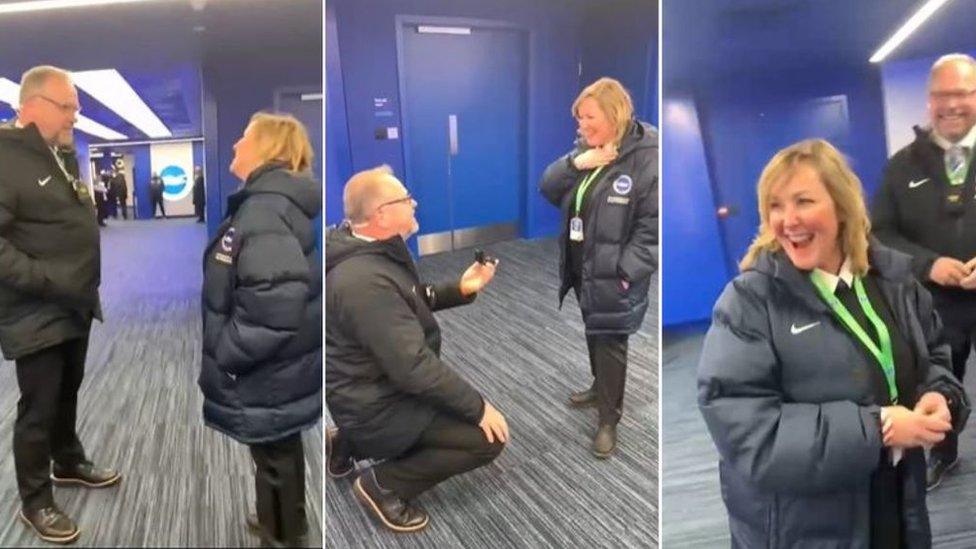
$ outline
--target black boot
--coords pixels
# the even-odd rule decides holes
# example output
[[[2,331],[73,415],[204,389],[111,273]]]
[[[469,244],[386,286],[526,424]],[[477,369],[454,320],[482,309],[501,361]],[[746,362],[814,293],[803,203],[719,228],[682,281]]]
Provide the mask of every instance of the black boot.
[[[568,405],[573,408],[580,408],[578,409],[593,407],[597,406],[598,402],[598,397],[595,384],[595,382],[589,389],[571,394],[568,401]]]
[[[345,477],[355,469],[355,466],[352,459],[345,450],[339,439],[339,430],[336,428],[328,428],[326,431],[326,443],[327,471],[329,476],[335,478]]]
[[[35,532],[37,536],[46,541],[54,543],[65,544],[73,543],[80,536],[80,531],[75,523],[57,507],[53,505],[41,509],[29,511],[22,508],[17,517]]]
[[[429,521],[429,516],[422,510],[414,506],[390,490],[382,489],[376,480],[374,470],[370,469],[354,481],[354,490],[361,503],[388,528],[396,532],[416,532],[426,527]]]
[[[613,454],[616,449],[616,426],[611,424],[601,424],[593,440],[592,452],[596,458],[603,459],[609,458]]]

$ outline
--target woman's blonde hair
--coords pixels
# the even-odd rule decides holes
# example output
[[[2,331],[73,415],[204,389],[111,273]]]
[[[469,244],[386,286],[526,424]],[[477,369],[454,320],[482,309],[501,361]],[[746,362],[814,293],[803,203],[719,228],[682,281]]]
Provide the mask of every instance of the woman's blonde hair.
[[[864,200],[861,181],[853,172],[842,154],[827,141],[820,139],[811,139],[796,143],[778,152],[765,167],[759,179],[757,190],[761,223],[758,233],[739,265],[741,271],[752,267],[762,251],[778,251],[781,247],[769,222],[771,195],[775,188],[784,183],[795,173],[798,166],[805,165],[815,169],[833,201],[838,221],[838,238],[843,254],[850,259],[852,272],[862,277],[868,270],[868,236],[870,232],[870,222]]]
[[[586,98],[593,98],[615,129],[614,143],[619,145],[635,112],[630,95],[620,82],[608,77],[603,77],[583,89],[572,105],[571,111],[574,117],[578,117],[579,104]]]
[[[281,162],[285,164],[286,168],[294,172],[307,172],[311,170],[314,153],[305,127],[300,121],[290,114],[278,113],[258,112],[251,117],[249,125],[254,133],[256,143],[257,153],[264,162]]]

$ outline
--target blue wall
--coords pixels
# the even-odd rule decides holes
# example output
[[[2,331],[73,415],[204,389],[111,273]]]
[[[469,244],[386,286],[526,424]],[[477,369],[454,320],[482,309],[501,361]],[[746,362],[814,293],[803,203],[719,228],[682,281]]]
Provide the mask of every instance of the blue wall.
[[[693,98],[699,119],[713,201],[711,212],[721,205],[730,206],[733,214],[720,222],[720,237],[724,253],[695,258],[692,265],[681,264],[680,258],[664,259],[664,281],[690,267],[731,275],[737,272],[736,265],[756,232],[759,221],[755,188],[761,170],[776,151],[802,138],[827,137],[846,154],[870,197],[878,184],[887,158],[880,73],[876,67],[865,64],[854,67],[806,67],[802,70],[758,74],[752,73],[671,86],[666,82],[669,97],[683,94]],[[700,290],[696,285],[678,277],[664,294],[664,325],[710,317],[711,303],[707,307],[686,297]],[[665,220],[674,201],[701,199],[700,190],[692,188],[684,182],[664,178]],[[846,115],[841,122],[836,116],[819,120],[815,105],[829,104],[831,109],[846,108]],[[709,247],[711,237],[701,233],[679,243],[684,247]],[[694,153],[667,146],[667,156],[688,157]],[[665,234],[672,247],[675,241]]]
[[[339,223],[343,218],[342,195],[342,185],[352,174],[351,156],[341,64],[339,52],[334,2],[328,2],[326,6],[326,27],[325,31],[326,49],[326,108],[327,116],[325,145],[326,149],[325,223],[329,225]]]
[[[276,89],[304,87],[321,91],[322,73],[321,57],[315,52],[289,52],[271,51],[266,55],[244,58],[229,51],[226,56],[207,59],[203,65],[203,113],[205,142],[207,206],[207,224],[209,233],[213,235],[224,216],[227,197],[238,189],[242,182],[228,171],[233,155],[233,145],[241,136],[252,114],[258,111],[273,109]]]
[[[632,91],[637,109],[651,120],[647,104],[655,104],[653,77],[657,74],[656,57],[650,68],[647,56],[652,43],[656,53],[657,4],[653,2],[615,2],[631,11],[603,10],[616,16],[616,27],[609,15],[592,25],[583,23],[588,13],[594,15],[589,2],[525,2],[510,0],[487,2],[436,0],[415,0],[408,4],[391,0],[337,0],[327,5],[327,75],[330,94],[327,114],[328,158],[338,158],[336,172],[326,179],[326,201],[336,202],[346,179],[353,172],[388,163],[399,177],[404,176],[404,160],[401,140],[375,140],[373,132],[377,122],[373,98],[389,98],[394,117],[383,117],[381,125],[402,127],[398,86],[395,16],[402,15],[490,19],[516,25],[529,32],[528,135],[525,236],[532,237],[552,235],[558,231],[559,212],[540,197],[535,187],[547,165],[572,147],[577,127],[568,109],[584,84],[579,73],[580,63],[596,72],[623,80]],[[340,61],[329,53],[331,23],[330,13],[333,8]],[[600,45],[600,49],[585,57],[584,33],[602,34],[586,41]],[[643,9],[642,21],[653,20],[653,28],[630,23],[638,9]],[[340,208],[327,205],[327,223],[336,222],[341,215]],[[338,113],[344,103],[346,120]],[[350,160],[347,171],[344,162],[347,152]],[[607,33],[615,34],[607,46]]]
[[[708,318],[712,307],[730,276],[723,262],[724,250],[705,155],[698,115],[694,103],[689,97],[670,97],[663,103],[662,114],[666,130],[663,134],[663,147],[667,152],[662,161],[662,179],[668,186],[665,208],[662,215],[662,240],[667,243],[662,249],[662,264],[665,274],[662,278],[662,294],[668,298],[662,301],[663,315],[669,324],[679,324]]]
[[[588,84],[605,75],[611,75],[622,82],[632,95],[635,111],[639,118],[658,126],[657,86],[658,58],[658,27],[657,2],[626,0],[606,0],[587,5],[582,30],[582,84]]]

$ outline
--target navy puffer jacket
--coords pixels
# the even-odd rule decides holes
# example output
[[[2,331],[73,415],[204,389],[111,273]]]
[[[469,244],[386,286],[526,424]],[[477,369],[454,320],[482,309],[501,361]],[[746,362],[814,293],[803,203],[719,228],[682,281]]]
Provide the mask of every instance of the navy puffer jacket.
[[[755,266],[729,283],[715,306],[711,326],[706,337],[698,369],[698,404],[721,458],[719,468],[723,496],[728,512],[733,547],[790,547],[870,549],[870,479],[881,458],[882,443],[880,409],[873,399],[871,376],[878,368],[836,319],[803,273],[781,252],[761,254]],[[969,413],[968,397],[950,371],[950,349],[941,336],[941,324],[932,307],[931,295],[912,276],[911,258],[873,241],[869,251],[869,264],[900,331],[914,351],[917,396],[929,391],[941,392],[949,400],[955,431],[961,430]],[[905,451],[901,504],[904,548],[921,549],[932,546],[925,500],[925,458],[920,448]]]
[[[204,255],[203,322],[203,358],[199,384],[205,397],[203,413],[206,424],[248,445],[284,438],[314,424],[322,414],[322,269],[316,245],[315,219],[321,210],[320,186],[310,178],[286,170],[275,164],[256,169],[242,189],[228,199],[228,215]]]
[[[593,185],[584,221],[583,259],[580,304],[587,334],[632,334],[640,328],[649,303],[648,295],[652,275],[657,267],[654,249],[658,242],[658,133],[651,125],[634,121],[620,143],[617,158],[603,170]],[[562,210],[562,229],[560,239],[560,265],[561,287],[559,294],[560,305],[573,284],[567,257],[568,227],[577,187],[589,172],[576,170],[572,159],[586,149],[581,139],[575,150],[558,159],[547,168],[540,183],[540,190],[544,197]],[[621,280],[629,281],[629,288],[624,289]]]

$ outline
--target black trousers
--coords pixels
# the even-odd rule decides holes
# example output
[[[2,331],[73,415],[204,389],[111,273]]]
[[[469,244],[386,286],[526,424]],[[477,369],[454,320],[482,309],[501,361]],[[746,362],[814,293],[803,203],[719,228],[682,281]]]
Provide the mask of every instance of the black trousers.
[[[392,490],[403,499],[411,499],[452,477],[486,465],[494,460],[504,448],[504,444],[497,441],[489,444],[481,428],[440,413],[423,432],[415,445],[402,455],[375,466],[374,471],[377,481],[382,488]]]
[[[50,476],[52,459],[60,465],[70,467],[86,461],[84,449],[76,433],[77,393],[83,379],[88,340],[87,336],[68,341],[16,359],[17,379],[21,395],[18,403],[13,442],[14,459],[20,497],[26,510],[35,510],[55,504]]]
[[[611,334],[607,335],[587,335],[586,340],[592,375],[594,379],[593,386],[597,392],[599,421],[600,425],[608,424],[617,425],[622,415],[623,398],[625,387],[629,336],[625,334]],[[580,280],[577,276],[573,281],[573,287],[578,301],[580,300],[581,286]]]
[[[204,204],[194,203],[194,210],[197,217],[198,221],[203,222],[205,219],[205,209]]]
[[[163,197],[155,197],[155,196],[151,198],[152,208],[152,216],[155,217],[157,206],[160,211],[165,219],[166,215],[164,201]]]
[[[307,529],[305,506],[305,465],[304,452],[300,433],[279,440],[249,446],[256,468],[255,480],[256,494],[256,508],[258,519],[266,535],[273,536],[275,542],[283,542],[288,546],[298,546]]]
[[[940,292],[936,289],[933,293],[933,303],[943,322],[943,334],[951,349],[953,374],[962,382],[966,371],[966,364],[976,337],[976,300],[970,299],[959,299],[958,292]],[[948,432],[943,442],[933,447],[931,453],[951,462],[955,460],[958,454],[958,434]]]
[[[621,419],[626,377],[628,345],[628,335],[587,335],[586,339],[591,369],[598,398],[599,423],[616,425]]]
[[[121,195],[118,199],[118,208],[117,212],[121,213],[123,219],[127,219],[127,214],[126,201],[127,197]],[[118,218],[117,214],[115,217]]]

